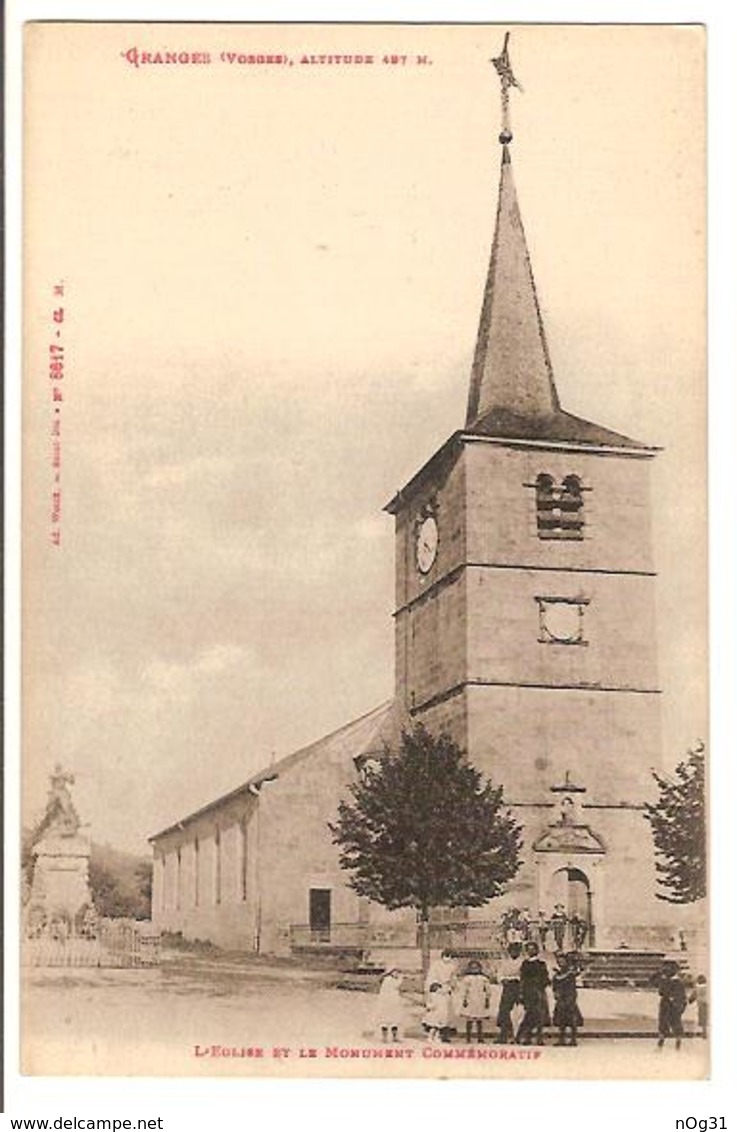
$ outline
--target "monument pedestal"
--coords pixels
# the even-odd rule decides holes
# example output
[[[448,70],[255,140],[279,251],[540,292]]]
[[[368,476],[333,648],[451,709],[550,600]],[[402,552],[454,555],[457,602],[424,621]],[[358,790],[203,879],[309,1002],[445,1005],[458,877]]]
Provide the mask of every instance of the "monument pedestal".
[[[73,834],[50,832],[39,841],[34,848],[35,860],[29,905],[35,908],[43,908],[47,920],[66,919],[72,924],[76,915],[84,908],[92,904],[89,880],[90,836],[88,827],[81,827]]]

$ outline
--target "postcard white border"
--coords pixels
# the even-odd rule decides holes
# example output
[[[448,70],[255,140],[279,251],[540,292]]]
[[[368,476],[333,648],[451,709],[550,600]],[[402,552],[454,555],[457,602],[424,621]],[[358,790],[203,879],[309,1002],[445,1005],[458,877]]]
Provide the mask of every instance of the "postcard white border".
[[[737,789],[734,748],[736,687],[734,640],[737,629],[735,508],[737,399],[735,395],[735,220],[737,189],[735,177],[737,20],[725,3],[582,2],[449,3],[282,2],[278,6],[229,0],[9,0],[6,24],[7,217],[6,456],[6,891],[5,1112],[14,1117],[162,1115],[165,1129],[199,1129],[215,1122],[242,1127],[291,1121],[302,1129],[346,1122],[355,1132],[387,1126],[442,1127],[467,1123],[482,1127],[503,1122],[517,1130],[595,1126],[599,1132],[624,1129],[675,1129],[675,1118],[724,1116],[729,1128],[737,1118],[733,1097],[734,1003],[737,999],[733,945],[736,935],[732,830]],[[18,1071],[17,937],[19,689],[20,372],[21,134],[20,40],[22,23],[29,19],[234,22],[373,22],[706,23],[709,55],[710,521],[713,861],[714,1024],[712,1081],[696,1083],[548,1082],[507,1082],[274,1081],[22,1078]]]

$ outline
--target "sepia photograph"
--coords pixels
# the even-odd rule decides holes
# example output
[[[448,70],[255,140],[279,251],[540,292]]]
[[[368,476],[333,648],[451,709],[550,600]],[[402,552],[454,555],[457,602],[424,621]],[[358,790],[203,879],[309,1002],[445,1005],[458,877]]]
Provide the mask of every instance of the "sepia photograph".
[[[710,1076],[710,961],[707,842],[708,769],[705,28],[694,25],[37,22],[24,27],[22,806],[20,953],[21,1070],[27,1075],[84,1076],[703,1080]]]

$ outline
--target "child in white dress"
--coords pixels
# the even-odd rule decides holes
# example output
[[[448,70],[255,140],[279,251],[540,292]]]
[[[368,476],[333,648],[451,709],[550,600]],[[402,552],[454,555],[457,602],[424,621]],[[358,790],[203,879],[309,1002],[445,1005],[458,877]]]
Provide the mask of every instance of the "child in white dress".
[[[437,982],[433,982],[430,986],[426,996],[426,1008],[423,1017],[423,1026],[427,1032],[429,1042],[435,1043],[441,1040],[443,1031],[447,1028],[449,1019],[450,999],[450,992],[448,988]]]
[[[387,1042],[391,1033],[391,1041],[399,1041],[403,1024],[404,1006],[401,996],[402,976],[398,969],[392,967],[383,977],[380,985],[376,1007],[376,1028],[381,1031],[382,1041]]]

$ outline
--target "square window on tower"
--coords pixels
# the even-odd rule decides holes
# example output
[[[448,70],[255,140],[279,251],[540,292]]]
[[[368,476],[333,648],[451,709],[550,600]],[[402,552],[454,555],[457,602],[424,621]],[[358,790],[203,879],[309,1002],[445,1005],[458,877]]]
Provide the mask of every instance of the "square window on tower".
[[[550,597],[536,597],[539,615],[539,643],[587,646],[584,620],[585,610],[590,600],[585,598]]]

